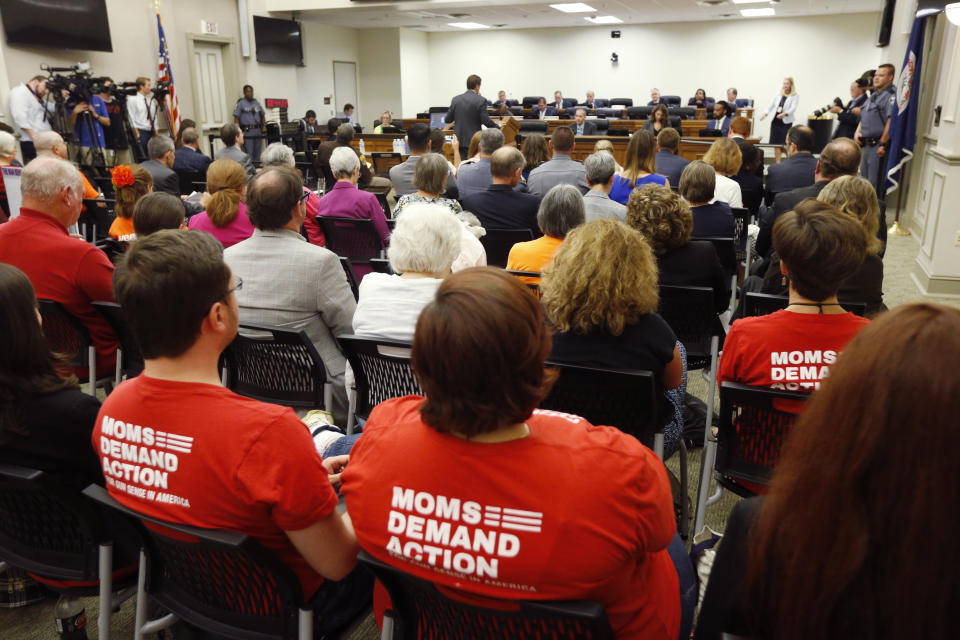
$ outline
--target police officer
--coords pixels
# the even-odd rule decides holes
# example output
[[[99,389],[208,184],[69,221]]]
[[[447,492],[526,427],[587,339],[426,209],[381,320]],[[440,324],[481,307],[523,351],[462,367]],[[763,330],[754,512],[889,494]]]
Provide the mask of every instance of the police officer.
[[[874,91],[866,101],[861,111],[861,121],[854,138],[862,147],[861,174],[875,186],[878,196],[882,200],[885,194],[884,190],[886,158],[889,147],[889,133],[890,121],[897,104],[896,90],[893,84],[895,69],[892,64],[884,64],[879,66],[873,78]]]
[[[234,112],[234,121],[241,129],[243,133],[245,150],[250,155],[252,162],[259,162],[262,144],[262,139],[266,134],[265,111],[258,101],[254,98],[252,86],[246,84],[243,88],[243,97],[237,101]]]
[[[839,123],[833,137],[834,139],[842,137],[853,138],[860,121],[861,110],[867,98],[866,90],[870,83],[868,79],[861,77],[851,83],[850,88],[851,99],[845,107],[835,106],[831,107],[829,111],[837,115]]]

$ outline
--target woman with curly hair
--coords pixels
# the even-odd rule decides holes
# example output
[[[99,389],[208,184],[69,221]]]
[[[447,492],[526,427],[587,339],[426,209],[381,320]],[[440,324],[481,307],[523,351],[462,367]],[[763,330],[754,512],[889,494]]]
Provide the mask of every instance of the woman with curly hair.
[[[619,370],[648,370],[654,372],[677,410],[684,393],[684,354],[674,332],[658,314],[658,270],[652,249],[641,233],[616,220],[601,219],[571,230],[553,257],[552,264],[544,270],[541,285],[543,306],[548,320],[555,329],[550,359],[560,362]],[[664,430],[664,457],[669,457],[678,447],[682,432],[682,420],[675,417]]]
[[[191,217],[189,221],[189,228],[204,231],[211,234],[226,248],[246,239],[252,235],[254,228],[249,219],[244,199],[246,194],[247,172],[239,163],[228,158],[220,158],[209,165],[207,172],[207,191],[210,195],[206,210]]]
[[[542,134],[533,133],[525,137],[521,149],[525,162],[524,167],[521,175],[524,181],[528,179],[530,172],[551,159],[551,152],[546,139]]]
[[[123,241],[130,241],[136,238],[132,217],[137,201],[144,196],[153,191],[153,179],[150,173],[135,163],[129,166],[123,165],[116,166],[111,170],[112,182],[115,189],[116,202],[115,206],[116,218],[111,225],[109,235],[116,240]]]
[[[711,287],[714,291],[715,310],[719,313],[727,309],[729,303],[730,283],[722,267],[714,245],[710,242],[700,240],[692,241],[693,217],[691,210],[679,194],[666,187],[648,185],[632,193],[627,205],[626,221],[629,226],[640,232],[651,246],[656,257],[659,274],[659,283],[669,285]]]

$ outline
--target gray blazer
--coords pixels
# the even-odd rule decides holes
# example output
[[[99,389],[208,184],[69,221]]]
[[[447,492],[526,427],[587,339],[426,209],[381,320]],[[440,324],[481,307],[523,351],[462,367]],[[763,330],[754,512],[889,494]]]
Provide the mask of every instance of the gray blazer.
[[[224,148],[216,152],[215,159],[228,158],[238,162],[246,171],[249,175],[253,175],[255,168],[249,155],[245,152],[237,145]]]
[[[594,190],[590,190],[584,196],[585,218],[588,223],[598,219],[611,218],[619,220],[621,222],[625,222],[626,212],[626,206],[618,202],[611,200],[608,195],[602,192]]]
[[[154,190],[169,193],[178,197],[180,196],[179,179],[176,172],[157,160],[148,160],[139,165],[150,173],[153,179],[154,185]]]
[[[481,129],[481,125],[491,128],[498,128],[497,124],[488,116],[486,109],[487,100],[470,89],[453,98],[445,118],[446,123],[455,123],[454,132],[457,137],[459,145],[464,148],[468,146],[473,135]]]
[[[542,198],[552,187],[562,183],[571,184],[578,187],[583,195],[588,191],[584,164],[573,160],[568,154],[554,152],[553,158],[532,170],[527,181],[529,192]]]
[[[333,336],[352,332],[352,320],[356,304],[338,257],[327,249],[308,243],[301,234],[285,229],[265,231],[256,228],[250,238],[228,248],[224,253],[224,259],[234,274],[242,278],[243,286],[236,291],[241,321],[268,324],[294,330],[304,330],[321,356],[334,390],[333,413],[338,424],[346,424],[347,397],[344,380],[346,361]]]
[[[410,156],[406,161],[390,168],[389,173],[389,178],[393,186],[397,197],[414,193],[418,190],[412,181],[415,173],[417,162],[421,156]],[[448,197],[455,197],[457,188],[457,183],[456,179],[452,173],[448,173],[446,188],[446,193]]]

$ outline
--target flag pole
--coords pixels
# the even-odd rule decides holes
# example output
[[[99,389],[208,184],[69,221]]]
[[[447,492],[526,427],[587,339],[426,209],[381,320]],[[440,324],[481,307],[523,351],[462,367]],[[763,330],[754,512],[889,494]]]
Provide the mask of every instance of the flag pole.
[[[912,235],[910,231],[900,225],[901,207],[902,206],[903,194],[907,187],[907,176],[910,163],[907,162],[902,165],[901,174],[900,187],[898,190],[897,205],[897,209],[894,222],[888,229],[887,236],[907,236]]]

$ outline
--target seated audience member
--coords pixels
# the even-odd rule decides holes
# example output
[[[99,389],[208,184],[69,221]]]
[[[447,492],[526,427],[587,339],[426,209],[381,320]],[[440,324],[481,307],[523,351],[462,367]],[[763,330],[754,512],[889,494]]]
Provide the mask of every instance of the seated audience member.
[[[80,172],[67,161],[39,153],[24,169],[21,178],[22,205],[19,216],[0,226],[0,262],[12,265],[24,272],[30,280],[38,298],[58,301],[71,314],[80,320],[89,331],[96,350],[97,376],[114,375],[117,344],[116,335],[101,314],[90,305],[91,301],[113,301],[112,282],[113,266],[105,254],[93,245],[69,235],[66,228],[77,223],[81,212],[83,182]],[[88,373],[86,366],[75,370],[77,377],[86,377]],[[38,134],[38,140],[45,134]]]
[[[566,127],[557,127],[551,136],[549,143],[552,154],[552,158],[531,171],[527,182],[530,193],[542,197],[553,187],[559,184],[568,184],[576,186],[583,195],[588,189],[585,174],[585,169],[582,163],[573,160],[570,155],[575,150],[575,138],[572,131]]]
[[[759,218],[759,232],[756,244],[758,253],[762,256],[768,256],[771,250],[771,233],[776,220],[785,213],[807,198],[816,198],[830,181],[845,175],[854,176],[858,174],[861,160],[861,150],[859,145],[849,138],[837,138],[826,145],[821,153],[820,158],[815,161],[814,181],[809,185],[776,194],[772,208],[767,208]]]
[[[318,215],[343,218],[368,219],[372,220],[384,247],[388,244],[390,232],[383,209],[374,194],[357,188],[360,174],[360,160],[352,148],[346,147],[339,147],[334,149],[329,161],[332,174],[337,181],[332,188],[320,201]]]
[[[306,213],[304,220],[303,228],[306,232],[310,243],[319,246],[325,246],[325,239],[316,219],[320,204],[320,197],[304,185],[302,188],[304,193]],[[296,170],[295,154],[293,149],[281,143],[272,143],[267,146],[262,155],[261,160],[263,168],[280,166]]]
[[[336,136],[334,140],[321,143],[317,149],[314,162],[319,174],[325,176],[330,170],[330,159],[334,150],[338,148],[346,148],[351,149],[358,159],[360,166],[360,171],[357,183],[358,188],[377,193],[387,193],[391,187],[389,179],[373,175],[364,158],[362,158],[359,150],[353,149],[351,145],[355,131],[352,125],[343,123],[336,130]]]
[[[627,202],[631,193],[635,188],[648,184],[653,184],[661,186],[670,186],[665,176],[656,173],[656,138],[648,131],[641,130],[634,133],[631,137],[626,150],[624,171],[614,177],[614,182],[610,194],[611,199],[623,204]]]
[[[787,132],[786,143],[787,159],[780,163],[774,164],[767,168],[766,189],[770,198],[778,193],[812,185],[815,180],[815,173],[817,161],[812,155],[815,139],[813,131],[808,127],[800,125],[795,125]]]
[[[583,108],[577,108],[575,111],[575,123],[569,126],[575,135],[596,135],[596,124],[586,119],[587,114],[587,110]]]
[[[369,603],[371,580],[352,572],[358,547],[350,523],[336,511],[338,499],[328,478],[346,462],[342,456],[321,461],[309,432],[291,409],[243,397],[222,387],[218,359],[236,335],[240,313],[235,295],[242,284],[222,259],[222,248],[208,233],[163,230],[135,242],[117,269],[116,295],[145,359],[144,374],[123,383],[105,400],[91,440],[97,451],[105,451],[102,467],[112,496],[124,505],[147,516],[200,527],[241,532],[253,537],[292,569],[300,581],[305,598],[318,605],[315,631],[325,635],[350,620]],[[165,467],[163,486],[159,486],[149,464],[131,469],[120,455],[121,423],[174,431],[190,451],[177,455],[176,469]],[[159,488],[177,500],[153,500],[151,491]],[[140,493],[119,490],[112,481],[121,480]],[[290,188],[295,202],[300,189]]]
[[[726,135],[735,141],[741,148],[747,143],[746,136],[750,134],[752,126],[750,119],[740,116],[732,118]]]
[[[655,157],[655,163],[656,173],[665,176],[667,185],[678,185],[682,171],[689,164],[688,160],[677,155],[680,141],[680,136],[676,129],[667,126],[656,136],[657,150]]]
[[[361,547],[372,555],[418,577],[463,594],[508,600],[535,595],[537,600],[592,599],[604,606],[616,638],[677,639],[681,619],[677,573],[667,549],[677,548],[670,487],[664,467],[649,449],[612,427],[595,427],[583,419],[535,409],[547,394],[556,374],[543,367],[552,343],[538,300],[515,278],[496,268],[470,269],[446,278],[420,316],[412,347],[412,365],[427,398],[407,396],[386,401],[373,410],[344,472],[342,493]],[[388,520],[413,518],[413,496],[444,496],[447,503],[493,505],[530,516],[529,526],[492,529],[490,524],[474,529],[483,539],[495,536],[505,552],[498,555],[478,549],[476,562],[495,566],[495,579],[475,580],[474,559],[444,542],[418,560],[401,553],[421,536],[395,532]],[[603,481],[589,482],[598,466],[604,468]],[[455,557],[449,566],[443,562],[443,553]],[[427,526],[443,524],[429,516]]]
[[[694,97],[688,99],[688,106],[693,106],[699,108],[706,108],[709,104],[706,97],[705,90],[701,88],[696,90]]]
[[[464,208],[475,215],[484,228],[501,229],[529,228],[535,237],[541,235],[537,220],[537,213],[540,206],[540,198],[533,194],[516,191],[525,162],[523,154],[514,147],[502,147],[494,152],[489,161],[492,183],[485,189],[462,198]]]
[[[724,202],[733,208],[743,208],[742,195],[739,184],[730,177],[738,173],[742,164],[742,154],[738,145],[732,140],[728,138],[721,138],[714,141],[703,158],[704,162],[713,167],[716,173],[714,200]]]
[[[553,106],[547,106],[545,99],[546,98],[540,97],[536,107],[532,109],[532,117],[539,119],[543,119],[549,116],[557,116],[558,114],[557,108]]]
[[[34,147],[38,157],[56,158],[69,161],[69,150],[67,145],[59,134],[53,131],[46,131],[37,134],[34,140]],[[83,187],[82,198],[86,200],[99,199],[101,195],[97,188],[95,188],[83,173],[78,171],[82,181]]]
[[[434,205],[415,204],[410,206],[403,216],[398,218],[387,254],[392,268],[399,275],[372,273],[365,277],[359,286],[359,295],[353,319],[354,334],[412,342],[419,313],[433,298],[442,280],[451,273],[451,268],[460,251],[462,224],[445,209]]]
[[[649,119],[644,124],[642,129],[651,133],[655,137],[662,131],[670,126],[669,112],[665,104],[659,104],[652,109]]]
[[[453,136],[454,148],[454,162],[458,170],[459,176],[459,167],[477,162],[480,158],[480,148],[479,150],[481,136],[483,131],[479,130],[473,134],[467,148],[467,158],[461,158],[460,149],[456,135]]]
[[[138,239],[164,229],[180,229],[185,228],[185,209],[180,198],[161,192],[154,192],[146,195],[138,200],[134,208],[132,217],[134,232]]]
[[[525,162],[522,172],[522,179],[526,182],[529,178],[530,172],[549,160],[551,156],[550,148],[546,139],[542,134],[534,133],[524,137],[521,149]]]
[[[18,147],[16,139],[13,135],[5,131],[0,131],[0,166],[21,166],[19,162],[16,158]],[[9,219],[10,213],[4,180],[0,179],[0,223],[6,222]]]
[[[763,199],[763,181],[761,176],[763,169],[763,151],[749,142],[739,146],[742,156],[741,169],[730,178],[739,185],[744,207],[750,210],[753,215],[757,215]]]
[[[175,150],[173,140],[164,135],[154,135],[147,144],[149,159],[139,165],[151,174],[155,190],[165,192],[180,197],[179,180],[176,173],[172,168],[175,161]]]
[[[655,106],[661,104],[667,104],[663,101],[660,90],[657,88],[653,88],[650,93],[651,99],[647,104],[647,106]]]
[[[302,179],[299,172],[289,167],[272,166],[258,173],[250,182],[246,197],[250,219],[256,227],[251,237],[234,245],[224,252],[224,260],[244,286],[235,293],[242,321],[272,325],[294,330],[304,330],[323,360],[329,382],[333,384],[333,407],[328,407],[338,424],[346,424],[347,399],[344,381],[345,360],[335,340],[336,335],[350,332],[355,302],[338,257],[330,251],[306,242],[300,232],[306,212]],[[297,273],[309,274],[309,277],[295,277]]]
[[[341,118],[335,117],[327,120],[327,138],[325,142],[335,141],[336,140],[339,127],[343,124],[345,124]]]
[[[191,127],[180,132],[182,144],[175,152],[175,157],[173,166],[173,170],[179,173],[195,173],[205,175],[207,169],[212,161],[210,157],[199,151],[199,134],[197,130]]]
[[[481,131],[478,149],[480,157],[473,163],[463,163],[459,166],[457,176],[457,184],[459,196],[462,201],[472,194],[485,190],[492,182],[490,167],[490,158],[495,151],[503,146],[504,142],[503,134],[500,129],[490,128]]]
[[[693,214],[680,195],[667,188],[649,185],[634,191],[628,201],[626,223],[644,236],[656,256],[660,284],[666,285],[711,287],[714,292],[715,309],[719,314],[728,308],[730,296],[730,280],[722,267],[715,248],[711,242],[692,240]]]
[[[212,162],[207,172],[207,191],[210,195],[206,210],[189,218],[189,228],[210,233],[226,248],[251,236],[254,228],[249,219],[244,199],[247,183],[247,175],[242,166],[228,158],[221,158]]]
[[[722,637],[831,638],[950,638],[955,634],[954,617],[958,600],[955,577],[949,569],[960,562],[951,527],[936,526],[945,504],[957,504],[958,469],[952,447],[960,401],[960,385],[952,370],[960,359],[960,310],[921,302],[902,306],[880,316],[851,340],[794,427],[774,473],[770,495],[738,503],[731,514],[709,578],[697,628],[697,639],[718,640]]]
[[[381,114],[380,119],[380,123],[374,127],[373,132],[375,134],[384,134],[384,128],[393,128],[393,118],[391,112],[386,111]]]
[[[446,159],[445,148],[447,144],[445,132],[441,129],[433,127],[430,131],[430,152],[439,154]],[[448,194],[454,193],[456,188],[456,180],[455,182],[457,168],[456,165],[448,160],[448,164],[450,171],[454,178],[452,182],[448,182]]]
[[[537,216],[539,228],[543,235],[535,240],[515,244],[508,253],[507,269],[512,270],[534,272],[542,272],[569,231],[585,222],[584,199],[573,185],[561,184],[554,187],[545,195],[540,204]],[[523,280],[529,284],[539,284],[539,278],[524,277]]]
[[[550,360],[559,362],[615,370],[652,370],[663,390],[680,389],[683,378],[683,360],[675,333],[658,314],[658,278],[657,265],[650,247],[639,232],[617,221],[606,219],[586,224],[572,230],[556,252],[542,279],[543,305],[547,319],[555,330]],[[682,435],[682,420],[673,419],[664,430],[664,459],[676,452]],[[683,389],[675,400],[678,407],[682,403]]]
[[[598,153],[603,152],[615,157],[613,143],[608,139],[601,139],[596,142],[594,146],[593,152]],[[617,163],[616,165],[616,174],[623,174],[623,167]]]
[[[584,163],[587,181],[590,189],[584,196],[585,218],[586,222],[604,218],[612,218],[623,222],[626,218],[626,207],[620,203],[610,199],[609,195],[613,182],[616,165],[615,161],[611,155],[604,153],[594,153],[587,157]]]
[[[241,165],[241,166],[248,175],[253,175],[255,168],[251,159],[244,149],[244,139],[243,132],[237,124],[232,123],[228,123],[221,128],[220,137],[225,147],[215,152],[215,160],[224,159],[229,159]]]
[[[395,219],[409,206],[416,203],[425,203],[436,204],[447,208],[450,212],[455,214],[462,211],[460,203],[455,199],[443,198],[450,175],[446,159],[438,154],[428,153],[420,158],[415,164],[415,172],[413,178],[413,184],[416,188],[415,192],[404,195],[399,198],[394,213]]]
[[[866,254],[866,234],[858,220],[823,203],[807,200],[780,218],[774,228],[774,246],[780,258],[780,270],[789,282],[789,307],[768,315],[744,318],[734,322],[727,334],[719,367],[718,379],[750,385],[812,392],[826,375],[827,368],[854,335],[870,321],[843,310],[836,297],[840,286],[860,268]],[[795,376],[784,377],[778,354],[806,354]]]
[[[174,142],[176,150],[179,150],[183,144],[182,138],[187,128],[192,128],[196,130],[197,126],[196,122],[192,119],[186,118],[181,120]]]
[[[713,118],[707,124],[706,130],[720,130],[723,136],[728,136],[730,126],[732,119],[732,113],[733,107],[725,101],[721,100],[713,104]]]
[[[153,192],[154,182],[151,174],[141,166],[136,164],[129,166],[120,165],[111,169],[111,179],[115,192],[115,209],[116,217],[110,227],[108,233],[113,239],[124,242],[129,242],[136,238],[132,217],[137,203],[142,197]]]
[[[694,161],[689,164],[682,173],[678,191],[690,207],[693,215],[693,224],[692,237],[697,238],[707,238],[714,237],[733,238],[735,230],[735,224],[729,204],[713,200],[716,186],[716,173],[713,167],[702,161]]]
[[[435,151],[432,144],[430,128],[426,124],[420,123],[414,123],[407,131],[407,140],[410,150],[410,154],[407,160],[390,168],[389,175],[397,198],[416,192],[417,188],[414,183],[414,176],[419,160],[426,155]],[[453,171],[448,170],[445,180],[445,190],[437,193],[450,193],[456,190],[456,178]],[[442,145],[436,149],[435,155],[442,157],[443,149]]]

